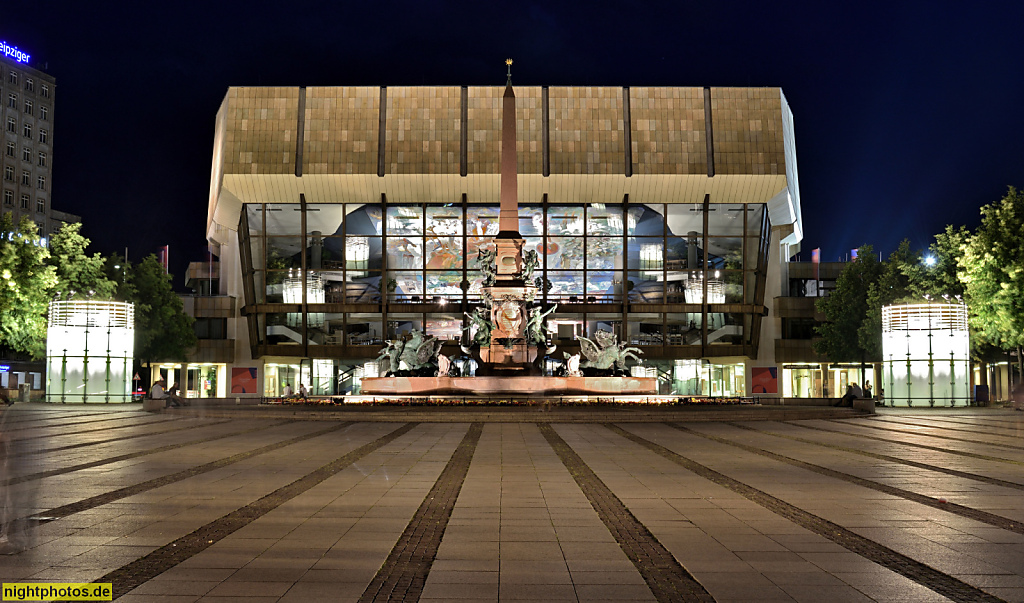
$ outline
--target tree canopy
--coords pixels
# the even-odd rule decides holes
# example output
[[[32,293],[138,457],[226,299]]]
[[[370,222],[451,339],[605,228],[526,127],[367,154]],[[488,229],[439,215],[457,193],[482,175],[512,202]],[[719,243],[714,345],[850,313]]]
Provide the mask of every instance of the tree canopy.
[[[182,300],[172,290],[170,278],[155,255],[151,254],[130,271],[131,284],[134,289],[134,298],[129,300],[135,302],[136,328],[136,340],[135,357],[148,363],[161,360],[178,361],[186,360],[189,352],[198,343],[193,328],[194,320],[184,313]]]
[[[50,240],[49,264],[55,268],[57,279],[52,296],[62,299],[82,298],[91,297],[101,299],[111,299],[116,291],[116,283],[107,277],[104,267],[105,259],[98,253],[91,255],[86,254],[86,249],[91,241],[80,234],[81,223],[65,224]]]
[[[1002,349],[1016,349],[1020,366],[1024,373],[1024,276],[1024,195],[1014,187],[1009,187],[1007,194],[999,201],[981,208],[982,220],[978,229],[961,247],[963,252],[958,263],[958,276],[963,283],[971,315],[971,325],[982,339]]]
[[[859,331],[868,313],[868,298],[871,287],[878,279],[881,268],[871,245],[860,246],[859,257],[844,268],[837,280],[835,289],[829,296],[818,299],[816,305],[818,311],[825,315],[826,320],[814,329],[821,338],[814,342],[815,351],[835,362],[861,362],[867,359],[868,351],[862,344],[859,335]]]
[[[44,357],[48,306],[57,280],[55,268],[47,264],[50,252],[39,243],[38,226],[29,218],[24,216],[16,227],[9,213],[4,213],[0,218],[0,233],[7,235],[0,238],[0,345],[6,345],[16,352],[27,354],[36,359]]]

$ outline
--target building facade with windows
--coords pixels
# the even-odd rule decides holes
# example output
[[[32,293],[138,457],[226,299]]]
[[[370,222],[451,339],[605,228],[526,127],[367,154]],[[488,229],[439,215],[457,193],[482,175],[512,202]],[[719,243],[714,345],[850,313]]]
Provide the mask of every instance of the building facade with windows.
[[[286,383],[307,385],[313,393],[334,394],[357,390],[360,374],[387,341],[417,328],[447,341],[443,353],[457,357],[468,314],[480,305],[481,275],[476,256],[498,232],[502,86],[381,87],[230,87],[217,116],[206,236],[220,264],[213,293],[229,298],[214,313],[225,318],[217,365],[233,394],[278,396]],[[558,355],[579,350],[575,337],[607,330],[643,352],[645,371],[660,378],[662,393],[721,396],[781,394],[775,343],[783,328],[773,301],[782,294],[785,266],[803,239],[792,112],[780,88],[516,86],[519,228],[528,249],[539,252],[539,301],[547,308],[558,305],[546,324]]]
[[[28,216],[39,225],[41,234],[47,237],[64,223],[71,214],[62,214],[62,218],[54,219],[51,208],[53,127],[56,86],[53,77],[25,63],[0,54],[0,100],[3,104],[2,120],[5,124],[2,145],[3,174],[0,213],[10,213],[16,223],[24,216]],[[73,215],[71,221],[77,221]]]

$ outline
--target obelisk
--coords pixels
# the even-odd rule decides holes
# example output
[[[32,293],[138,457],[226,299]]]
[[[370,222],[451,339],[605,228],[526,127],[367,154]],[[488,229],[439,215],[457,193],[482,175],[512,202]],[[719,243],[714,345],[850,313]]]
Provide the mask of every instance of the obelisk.
[[[499,282],[513,279],[522,271],[522,249],[524,242],[518,228],[517,154],[516,101],[511,81],[511,58],[505,61],[508,67],[507,82],[502,101],[502,135],[501,152],[499,232],[495,240],[496,250],[496,274]]]
[[[499,232],[495,238],[496,265],[494,285],[488,288],[491,299],[492,338],[488,354],[492,368],[522,370],[529,362],[527,341],[525,335],[525,302],[528,292],[532,293],[532,285],[523,281],[522,274],[524,241],[518,229],[517,156],[516,107],[515,96],[512,88],[510,68],[512,60],[507,58],[508,78],[502,101],[502,132],[501,155]]]

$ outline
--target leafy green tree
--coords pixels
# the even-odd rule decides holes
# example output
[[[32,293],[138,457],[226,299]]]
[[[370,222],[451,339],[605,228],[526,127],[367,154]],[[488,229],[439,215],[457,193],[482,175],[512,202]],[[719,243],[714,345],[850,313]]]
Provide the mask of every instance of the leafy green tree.
[[[59,232],[52,236],[50,242],[50,254],[48,264],[55,268],[57,281],[53,294],[57,298],[66,299],[92,297],[109,300],[116,293],[116,284],[106,276],[104,268],[105,260],[99,253],[87,256],[86,249],[91,241],[80,234],[81,223],[64,225]]]
[[[946,297],[953,298],[957,296],[963,297],[965,289],[958,273],[959,260],[963,255],[970,236],[969,230],[965,226],[954,227],[948,224],[943,233],[936,234],[934,242],[929,247],[928,254],[933,260],[932,265],[918,260],[904,264],[903,271],[908,280],[909,295],[918,300],[927,296],[933,299]]]
[[[982,340],[1005,350],[1016,349],[1019,368],[1024,375],[1024,194],[1010,186],[1007,193],[1000,201],[982,207],[982,224],[969,239],[958,262],[958,275],[964,284],[972,325]]]
[[[835,290],[828,296],[817,300],[816,307],[825,317],[825,321],[814,329],[821,338],[814,342],[815,351],[834,362],[862,362],[866,360],[868,352],[862,345],[859,335],[859,331],[864,322],[868,309],[868,297],[872,283],[878,280],[881,270],[881,266],[874,254],[872,246],[866,245],[861,247],[858,259],[846,265],[837,280]]]
[[[882,306],[907,301],[911,293],[910,286],[910,279],[907,275],[909,268],[919,263],[919,254],[911,252],[909,240],[904,239],[886,261],[879,264],[877,279],[869,284],[869,289],[866,301],[866,311],[858,331],[858,342],[867,359],[873,361],[880,361],[882,357]],[[923,301],[916,297],[914,301]]]
[[[193,319],[184,313],[182,301],[172,289],[170,276],[165,273],[162,265],[155,255],[151,254],[129,272],[128,277],[135,291],[132,300],[135,304],[136,341],[135,356],[140,360],[150,364],[157,361],[184,361],[197,341],[193,328]]]
[[[39,236],[37,223],[24,216],[16,228],[8,212],[0,217],[0,274],[0,344],[9,346],[14,351],[28,354],[37,360],[45,356],[46,318],[51,292],[56,283],[55,269],[47,264],[50,251],[38,244]]]

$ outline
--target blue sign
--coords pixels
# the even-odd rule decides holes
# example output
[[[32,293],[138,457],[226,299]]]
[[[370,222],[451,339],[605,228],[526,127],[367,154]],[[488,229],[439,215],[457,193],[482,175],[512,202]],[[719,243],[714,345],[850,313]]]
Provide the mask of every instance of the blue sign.
[[[10,371],[10,366],[8,365],[0,365],[0,373],[5,373]]]
[[[0,53],[9,58],[13,58],[16,62],[28,64],[30,58],[29,54],[22,51],[15,47],[8,46],[5,42],[0,41]]]

